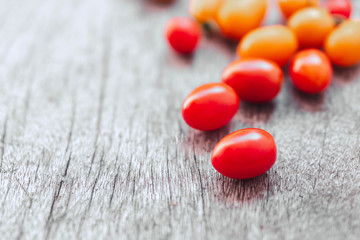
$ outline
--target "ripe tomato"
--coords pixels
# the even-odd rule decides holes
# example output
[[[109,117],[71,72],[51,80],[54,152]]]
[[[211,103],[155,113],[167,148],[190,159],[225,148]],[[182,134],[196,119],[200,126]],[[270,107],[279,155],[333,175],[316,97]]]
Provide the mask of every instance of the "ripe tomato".
[[[221,5],[224,0],[190,0],[189,9],[189,13],[196,19],[200,22],[207,22],[208,20],[215,19],[218,9]]]
[[[325,42],[324,48],[326,53],[329,57],[331,61],[335,64],[339,66],[352,66],[360,62],[360,20],[348,20],[339,25],[335,30],[330,33]]]
[[[300,47],[305,48],[317,48],[322,47],[325,40],[328,34],[334,29],[335,23],[332,17],[326,10],[319,8],[314,7],[304,8],[305,9],[300,10],[292,15],[288,22],[288,26],[294,31],[298,39]]]
[[[265,15],[267,6],[266,0],[225,0],[220,6],[218,10],[217,16],[216,20],[223,34],[228,37],[234,39],[239,39],[245,34],[251,30],[259,26],[263,19]]]
[[[201,37],[201,29],[199,25],[194,21],[190,19],[182,17],[175,17],[168,21],[165,27],[165,35],[167,39],[170,46],[179,53],[186,54],[192,53],[195,49]]]
[[[332,15],[337,16],[348,19],[350,17],[352,10],[352,4],[350,0],[326,0],[325,5],[325,6]]]
[[[315,49],[308,49],[299,52],[296,54],[289,68],[290,72],[290,76],[293,83],[298,89],[307,93],[312,94],[319,93],[323,91],[328,88],[331,82],[332,78],[333,70],[329,59],[324,53],[319,50]]]
[[[283,78],[283,73],[279,66],[272,62],[264,59],[242,59],[234,62],[227,66],[222,74],[222,81],[232,87],[237,93],[240,99],[246,101],[259,103],[273,100],[278,94],[282,86]]]
[[[185,100],[182,106],[182,114],[185,121],[188,125],[196,129],[206,131],[218,129],[226,125],[233,117],[237,111],[239,106],[239,99],[235,91],[229,86],[223,83],[208,83],[210,84],[205,84],[197,88],[190,93]]]
[[[319,4],[319,0],[278,0],[278,3],[281,11],[286,18],[288,18],[294,13],[303,8],[310,7],[318,6]]]
[[[298,49],[298,44],[297,39],[295,35],[291,29],[287,27],[279,25],[275,25],[273,26],[267,26],[256,29],[248,33],[242,40],[239,44],[237,48],[237,54],[242,58],[262,58],[267,59],[273,61],[281,66],[285,65]]]
[[[263,174],[273,166],[276,160],[277,150],[274,139],[270,133],[260,129],[251,128],[249,129],[242,129],[234,132],[224,137],[215,147],[212,153],[211,159],[213,167],[221,174],[230,178],[239,179],[249,179]]]

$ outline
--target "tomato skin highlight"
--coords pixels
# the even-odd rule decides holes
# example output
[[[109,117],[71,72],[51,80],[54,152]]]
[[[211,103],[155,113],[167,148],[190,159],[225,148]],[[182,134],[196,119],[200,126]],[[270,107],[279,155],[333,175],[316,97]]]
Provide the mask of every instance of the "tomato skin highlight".
[[[300,9],[312,6],[318,6],[319,4],[319,0],[277,0],[279,7],[285,18],[289,18],[292,14],[300,10]]]
[[[326,90],[330,85],[332,79],[333,71],[332,66],[328,57],[324,53],[319,50],[315,49],[308,49],[299,52],[296,54],[289,68],[290,72],[290,76],[292,81],[296,88],[302,91],[310,94],[314,94],[322,92]]]
[[[222,74],[222,81],[232,87],[237,93],[240,99],[250,102],[259,103],[270,101],[274,99],[277,96],[281,89],[283,81],[283,74],[281,68],[276,64],[268,60],[262,59],[241,59],[232,63],[226,67]]]
[[[237,54],[239,57],[244,59],[249,58],[262,58],[267,59],[273,61],[283,67],[290,59],[294,55],[298,48],[298,42],[296,36],[293,31],[289,28],[285,26],[279,25],[269,26],[261,27],[250,32],[241,40],[237,48]]]
[[[352,12],[352,4],[350,0],[326,0],[325,5],[325,6],[329,12],[331,14],[335,16],[340,16],[344,18],[349,19]]]
[[[198,23],[193,20],[183,17],[174,17],[168,21],[165,27],[165,36],[169,44],[173,49],[179,53],[184,54],[189,54],[193,52],[196,48],[200,39],[202,34],[201,29]]]
[[[329,57],[332,62],[336,65],[344,67],[349,67],[355,65],[360,62],[360,20],[347,20],[342,23],[328,35],[324,45],[324,49],[326,53]]]
[[[293,30],[297,37],[299,44],[300,48],[318,48],[322,47],[327,36],[331,32],[335,26],[335,22],[332,16],[324,9],[319,8],[315,7],[309,7],[300,10],[292,15],[288,22],[288,26]]]
[[[275,141],[271,134],[263,130],[254,128],[249,128],[247,129],[242,129],[234,132],[226,136],[222,139],[219,142],[215,147],[212,153],[211,160],[213,166],[218,172],[227,177],[235,179],[247,179],[256,177],[265,173],[273,166],[276,160],[277,152]]]
[[[260,25],[265,16],[266,11],[267,7],[267,0],[225,0],[219,7],[217,12],[216,21],[222,33],[227,37],[233,39],[238,40],[248,32],[253,29],[254,29]]]
[[[215,130],[224,126],[233,118],[237,111],[239,106],[239,99],[235,91],[229,86],[223,83],[207,83],[193,90],[186,98],[182,106],[182,114],[186,123],[193,128],[205,131]]]

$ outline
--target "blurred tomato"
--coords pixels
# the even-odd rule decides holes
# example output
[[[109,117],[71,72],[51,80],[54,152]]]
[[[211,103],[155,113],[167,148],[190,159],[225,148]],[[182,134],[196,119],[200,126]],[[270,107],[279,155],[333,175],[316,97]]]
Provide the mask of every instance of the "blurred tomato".
[[[329,57],[331,61],[335,64],[339,66],[352,66],[360,62],[360,20],[348,20],[339,25],[335,30],[333,30],[327,38],[324,47],[326,53]]]
[[[186,54],[192,53],[195,49],[201,37],[201,29],[197,22],[187,18],[181,17],[175,17],[168,21],[165,27],[165,35],[170,46],[179,53]]]
[[[332,17],[326,10],[319,8],[314,7],[311,7],[300,10],[292,15],[288,22],[288,26],[294,31],[298,39],[301,48],[318,48],[322,47],[325,40],[328,34],[332,31],[335,26],[335,23]]]
[[[212,19],[215,19],[218,10],[224,0],[190,0],[189,9],[189,13],[196,19],[200,22],[206,22]]]
[[[349,0],[326,0],[325,2],[325,6],[332,15],[337,16],[348,19],[350,17],[352,10],[352,2]]]
[[[221,4],[217,14],[216,20],[223,34],[228,37],[234,39],[239,39],[245,34],[251,30],[259,26],[264,18],[266,12],[267,6],[267,0],[226,0]]]
[[[314,7],[319,5],[319,0],[277,0],[281,11],[286,18],[288,18],[294,13],[303,8],[310,7]]]

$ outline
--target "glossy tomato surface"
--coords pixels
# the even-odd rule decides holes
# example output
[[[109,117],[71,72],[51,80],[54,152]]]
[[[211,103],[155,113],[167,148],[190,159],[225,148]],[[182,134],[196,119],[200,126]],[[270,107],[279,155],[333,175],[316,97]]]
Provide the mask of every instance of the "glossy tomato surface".
[[[293,30],[297,37],[299,44],[300,48],[318,48],[322,47],[325,40],[328,34],[332,31],[335,26],[334,18],[324,9],[319,8],[315,7],[308,7],[298,11],[292,15],[288,22],[288,26]]]
[[[263,59],[241,59],[232,63],[226,67],[222,74],[222,81],[232,87],[237,93],[240,99],[245,101],[258,103],[270,101],[274,99],[277,96],[281,89],[283,80],[283,74],[281,68],[276,64],[271,61]]]
[[[195,49],[201,37],[201,29],[197,22],[187,18],[181,17],[175,17],[168,21],[165,27],[165,35],[168,42],[171,47],[176,51],[183,54],[187,54],[192,53]]]
[[[226,125],[233,117],[237,111],[239,106],[239,99],[235,91],[229,86],[223,83],[209,83],[201,86],[192,91],[186,98],[182,106],[182,114],[185,121],[188,125],[196,129],[206,131],[218,129]]]
[[[267,59],[273,61],[281,66],[285,65],[290,59],[294,55],[298,48],[298,42],[296,36],[293,31],[289,28],[285,26],[279,25],[272,26],[261,27],[250,32],[241,40],[237,48],[237,55],[241,58],[262,58]]]
[[[264,18],[266,12],[267,6],[267,0],[225,0],[221,5],[218,10],[216,20],[219,26],[221,31],[226,37],[238,40],[248,32],[253,29],[259,26]]]
[[[331,14],[335,16],[339,16],[347,19],[349,18],[352,12],[352,2],[349,0],[326,0],[325,3],[325,5],[328,10]]]
[[[269,170],[274,164],[276,160],[277,152],[276,144],[272,135],[265,131],[260,129],[251,128],[249,129],[242,129],[234,132],[224,137],[215,147],[212,153],[211,159],[213,167],[221,174],[230,178],[239,179],[249,179],[263,174]]]
[[[324,47],[326,53],[329,57],[332,62],[336,65],[345,67],[352,66],[360,62],[360,20],[348,20],[339,25],[335,30],[330,33],[326,40]]]
[[[310,49],[304,50],[296,54],[290,66],[290,76],[292,81],[296,88],[300,90],[310,94],[314,94],[322,92],[328,88],[331,82],[332,78],[333,71],[332,66],[329,59],[324,53],[319,50],[315,49]]]
[[[278,0],[279,7],[281,11],[286,18],[288,18],[294,13],[298,11],[303,8],[314,6],[318,6],[319,4],[319,0]]]

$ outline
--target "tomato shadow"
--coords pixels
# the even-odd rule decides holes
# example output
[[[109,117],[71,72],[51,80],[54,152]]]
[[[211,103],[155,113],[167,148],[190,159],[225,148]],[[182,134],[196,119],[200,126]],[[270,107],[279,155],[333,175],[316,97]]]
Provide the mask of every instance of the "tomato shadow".
[[[166,62],[170,65],[179,68],[185,68],[190,67],[193,63],[194,57],[194,53],[188,54],[181,54],[176,52],[172,49],[169,46],[166,57]]]
[[[218,142],[224,137],[231,132],[231,123],[230,123],[225,126],[219,129],[211,131],[201,131],[190,128],[186,134],[184,139],[182,143],[182,147],[187,151],[192,151],[196,153],[201,155],[210,153]]]
[[[258,104],[251,103],[243,101],[240,102],[239,110],[236,116],[236,122],[246,123],[244,124],[251,125],[264,124],[270,121],[276,108],[276,103],[272,101],[270,102]]]
[[[234,40],[227,38],[222,34],[218,28],[212,25],[204,25],[203,28],[203,32],[204,36],[202,40],[201,48],[208,50],[209,49],[213,49],[217,52],[224,56],[231,61],[235,60],[236,56],[236,49],[239,42],[239,41]]]
[[[360,74],[360,64],[357,65],[352,67],[344,68],[334,66],[333,83],[338,86],[344,86],[353,82],[357,79]]]
[[[165,11],[176,4],[178,0],[140,0],[140,4],[141,4],[144,11],[150,13],[155,13]]]
[[[307,94],[303,92],[302,92],[294,87],[292,87],[292,95],[291,95],[293,99],[300,108],[301,109],[310,112],[319,112],[324,110],[325,97],[325,93],[313,94]]]
[[[219,192],[215,197],[221,201],[248,204],[254,201],[258,201],[263,199],[269,197],[269,193],[271,192],[272,186],[268,173],[259,176],[251,179],[241,180],[232,179],[224,176],[219,177],[216,182],[218,186]]]

